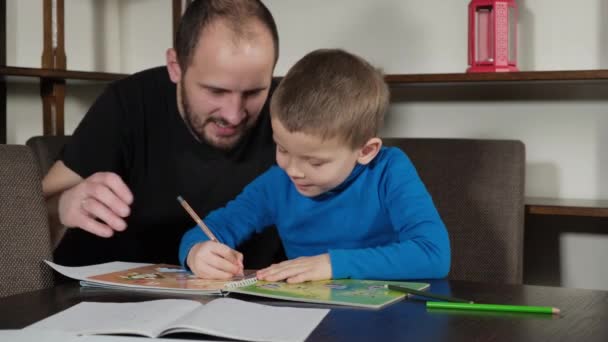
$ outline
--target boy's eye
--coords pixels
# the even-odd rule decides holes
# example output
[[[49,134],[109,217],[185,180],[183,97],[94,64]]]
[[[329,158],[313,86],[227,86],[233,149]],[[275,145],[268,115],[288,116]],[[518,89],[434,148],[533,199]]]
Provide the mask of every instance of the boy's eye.
[[[286,151],[285,149],[278,145],[277,146],[277,151],[281,153],[285,153]]]
[[[319,167],[325,164],[325,162],[319,161],[309,161],[310,165],[314,167]]]

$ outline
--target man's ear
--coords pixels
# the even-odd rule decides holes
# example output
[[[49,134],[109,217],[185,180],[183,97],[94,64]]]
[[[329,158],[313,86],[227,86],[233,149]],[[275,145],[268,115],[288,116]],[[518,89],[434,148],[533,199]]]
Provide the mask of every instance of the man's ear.
[[[375,137],[368,140],[360,150],[358,159],[357,160],[359,164],[365,165],[372,161],[376,156],[379,152],[382,146],[382,141],[379,137]]]
[[[181,81],[182,77],[182,71],[177,59],[177,55],[175,49],[169,48],[166,52],[166,64],[169,75],[172,82],[177,84]]]

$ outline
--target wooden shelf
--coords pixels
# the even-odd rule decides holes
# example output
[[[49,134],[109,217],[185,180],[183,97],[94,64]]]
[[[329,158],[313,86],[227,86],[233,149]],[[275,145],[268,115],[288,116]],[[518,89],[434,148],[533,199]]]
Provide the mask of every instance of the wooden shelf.
[[[560,199],[537,197],[526,198],[526,214],[545,215],[561,215],[574,216],[597,217],[608,217],[608,200],[587,200],[565,199]]]
[[[388,84],[392,86],[440,83],[465,83],[488,82],[528,82],[537,81],[550,82],[608,80],[608,69],[600,70],[582,70],[560,71],[533,71],[511,72],[489,73],[455,73],[433,74],[387,74],[385,78]]]
[[[127,74],[96,72],[79,71],[36,68],[12,67],[0,67],[0,75],[7,76],[26,77],[30,77],[43,79],[62,80],[77,80],[100,81],[111,81],[120,79],[128,76]]]
[[[584,70],[562,71],[537,71],[494,73],[457,73],[435,74],[388,74],[385,78],[388,83],[393,86],[412,84],[443,83],[495,82],[547,81],[579,81],[608,80],[608,69],[606,70]],[[29,77],[52,79],[65,79],[101,81],[111,81],[120,79],[128,76],[128,74],[49,69],[16,67],[0,67],[0,75],[8,76]]]

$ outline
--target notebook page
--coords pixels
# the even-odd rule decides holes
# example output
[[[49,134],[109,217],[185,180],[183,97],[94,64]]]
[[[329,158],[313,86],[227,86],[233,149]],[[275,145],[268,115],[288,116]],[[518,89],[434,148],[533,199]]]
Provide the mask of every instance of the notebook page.
[[[191,312],[202,305],[198,302],[190,300],[168,299],[151,301],[130,303],[111,303],[83,302],[31,325],[24,329],[29,330],[39,330],[60,331],[78,334],[136,334],[151,337],[157,337],[166,329],[168,324],[176,321],[179,317],[191,315]]]
[[[166,332],[176,332],[195,331],[214,336],[252,341],[304,341],[328,313],[328,309],[282,307],[265,305],[229,298],[217,298],[184,317],[174,324],[172,329]]]
[[[98,335],[97,336],[77,335],[63,332],[53,331],[28,330],[0,330],[0,341],[21,342],[143,342],[141,337],[118,336]],[[158,338],[153,340],[153,342],[183,342],[183,339],[176,339]]]

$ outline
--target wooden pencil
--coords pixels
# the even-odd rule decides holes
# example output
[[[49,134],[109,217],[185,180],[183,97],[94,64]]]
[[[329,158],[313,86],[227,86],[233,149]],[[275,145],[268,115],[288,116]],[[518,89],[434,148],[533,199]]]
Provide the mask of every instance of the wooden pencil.
[[[213,241],[218,242],[220,241],[217,239],[213,233],[203,221],[190,206],[181,196],[178,196],[177,199],[183,207],[203,231],[208,238]]]

